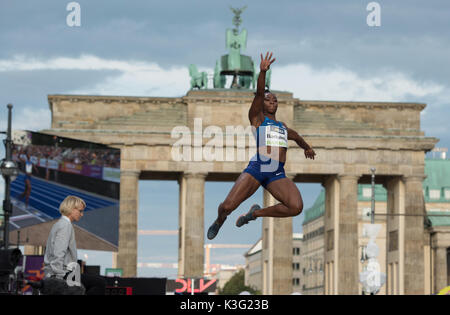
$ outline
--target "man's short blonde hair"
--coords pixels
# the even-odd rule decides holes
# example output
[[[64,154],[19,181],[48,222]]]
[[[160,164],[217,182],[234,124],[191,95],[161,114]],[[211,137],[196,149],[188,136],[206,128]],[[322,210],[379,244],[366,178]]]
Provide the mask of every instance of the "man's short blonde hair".
[[[83,210],[86,206],[86,204],[83,199],[80,198],[76,196],[68,195],[63,201],[60,205],[59,209],[62,215],[70,215],[70,214],[73,210],[78,208]]]

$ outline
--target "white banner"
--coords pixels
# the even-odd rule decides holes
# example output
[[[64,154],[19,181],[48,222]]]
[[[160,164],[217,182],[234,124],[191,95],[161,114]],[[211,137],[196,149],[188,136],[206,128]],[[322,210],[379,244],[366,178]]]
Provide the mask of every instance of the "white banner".
[[[47,164],[48,169],[52,169],[57,170],[59,169],[59,162],[55,160],[47,160],[48,166]]]

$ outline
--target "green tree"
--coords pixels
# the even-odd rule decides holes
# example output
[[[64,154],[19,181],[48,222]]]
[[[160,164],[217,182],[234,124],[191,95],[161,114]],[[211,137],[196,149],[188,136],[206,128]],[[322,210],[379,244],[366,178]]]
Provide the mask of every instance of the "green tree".
[[[255,288],[251,287],[245,285],[245,270],[241,269],[231,277],[228,281],[224,286],[223,289],[219,289],[219,294],[222,295],[237,295],[242,292],[244,291],[248,291],[249,293],[253,295],[257,294],[261,294],[260,291],[256,290]]]

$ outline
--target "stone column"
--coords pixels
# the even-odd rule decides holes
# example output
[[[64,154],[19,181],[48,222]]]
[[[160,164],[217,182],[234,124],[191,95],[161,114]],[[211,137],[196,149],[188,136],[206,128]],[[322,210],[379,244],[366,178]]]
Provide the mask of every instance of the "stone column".
[[[180,188],[180,214],[179,218],[180,222],[179,231],[179,244],[178,273],[180,277],[189,278],[199,278],[203,277],[204,269],[204,189],[206,173],[185,172],[179,180]]]
[[[405,189],[405,226],[403,236],[398,238],[403,239],[404,245],[404,277],[403,281],[404,289],[404,294],[409,295],[420,295],[424,294],[424,220],[423,214],[425,213],[423,195],[423,189],[422,182],[425,176],[410,176],[404,177]]]
[[[337,286],[339,283],[337,278],[338,272],[338,242],[339,238],[338,234],[339,228],[339,202],[340,198],[339,187],[339,182],[336,176],[330,176],[325,181],[323,185],[325,189],[325,205],[324,224],[325,228],[324,243],[324,261],[326,266],[324,278],[325,288],[325,294],[330,295],[337,294],[338,290]]]
[[[292,293],[292,287],[293,269],[292,265],[293,261],[292,251],[293,245],[292,234],[293,236],[292,217],[281,218],[263,217],[263,228],[262,239],[263,247],[262,252],[263,260],[263,264],[262,268],[263,272],[263,294],[284,295]],[[266,189],[263,192],[264,207],[272,206],[279,203]],[[287,174],[290,179],[294,178],[295,174]]]
[[[357,188],[359,176],[343,174],[338,176],[340,191],[338,226],[339,230],[339,238],[334,242],[338,242],[337,255],[338,281],[337,286],[338,290],[337,294],[354,295],[358,294],[359,282],[359,262],[358,251],[359,247],[358,238],[358,221],[357,204],[358,188]]]
[[[447,264],[447,247],[439,246],[434,249],[435,256],[434,261],[435,279],[434,283],[435,285],[433,293],[437,293],[441,290],[448,286]]]
[[[138,185],[140,170],[121,170],[120,181],[120,203],[119,226],[119,245],[117,257],[117,267],[123,269],[123,277],[135,277],[137,274],[137,257],[138,213]]]
[[[395,177],[387,181],[385,187],[387,191],[387,212],[388,214],[386,218],[386,264],[387,268],[386,285],[386,290],[387,294],[400,295],[404,295],[404,286],[402,281],[399,280],[404,278],[404,243],[405,215],[405,190],[404,185],[400,177]]]
[[[273,244],[274,222],[274,218],[268,217],[263,217],[262,228],[262,294],[267,295],[273,294]],[[263,189],[263,207],[275,205],[276,201],[271,194],[267,191]]]

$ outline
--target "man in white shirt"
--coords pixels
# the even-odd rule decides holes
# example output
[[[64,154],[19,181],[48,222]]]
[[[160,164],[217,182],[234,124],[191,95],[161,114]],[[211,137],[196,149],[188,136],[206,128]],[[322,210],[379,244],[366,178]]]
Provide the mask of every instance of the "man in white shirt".
[[[77,250],[74,230],[71,222],[77,222],[82,218],[84,210],[86,206],[85,202],[80,198],[75,196],[67,196],[60,205],[59,209],[62,215],[60,219],[54,224],[50,232],[46,246],[44,258],[44,273],[46,278],[53,277],[61,279],[65,279],[73,269],[70,267],[77,263]],[[100,277],[82,274],[81,277],[81,282],[86,289],[86,294],[105,295],[105,281]]]

